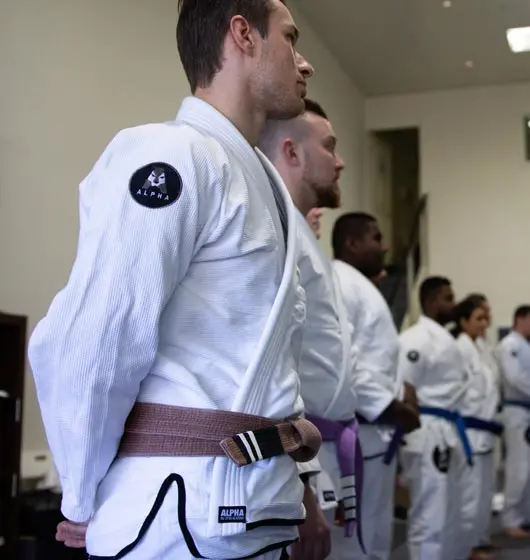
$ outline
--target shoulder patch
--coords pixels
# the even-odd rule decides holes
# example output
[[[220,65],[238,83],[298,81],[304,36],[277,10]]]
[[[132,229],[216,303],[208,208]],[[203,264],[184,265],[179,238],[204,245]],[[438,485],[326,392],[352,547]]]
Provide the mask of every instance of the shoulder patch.
[[[410,350],[407,355],[408,360],[413,363],[415,363],[419,360],[420,356],[419,352],[415,350]]]
[[[515,358],[518,356],[518,352],[516,350],[512,350],[511,352],[511,356]]]
[[[154,209],[169,206],[178,200],[182,191],[182,180],[180,175],[176,169],[167,163],[161,162],[154,162],[142,167],[135,172],[132,176],[129,183],[129,190],[132,197],[137,203],[148,208]]]

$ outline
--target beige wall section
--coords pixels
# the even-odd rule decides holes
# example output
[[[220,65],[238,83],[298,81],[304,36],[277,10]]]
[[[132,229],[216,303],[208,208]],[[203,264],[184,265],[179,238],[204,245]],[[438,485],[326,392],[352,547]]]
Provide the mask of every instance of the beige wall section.
[[[510,324],[514,305],[530,301],[530,260],[528,256],[528,241],[530,237],[530,162],[525,161],[523,117],[530,114],[530,84],[375,98],[367,100],[366,128],[377,130],[410,126],[420,126],[420,185],[422,192],[429,194],[429,240],[430,272],[447,275],[453,279],[458,297],[477,290],[485,292],[493,303],[495,326]]]
[[[139,1],[125,0],[39,0],[2,0],[0,10],[0,81],[2,88],[0,111],[0,283],[0,310],[29,315],[30,329],[46,311],[53,296],[67,280],[76,249],[78,221],[78,186],[112,136],[121,128],[141,123],[172,119],[175,115],[182,97],[188,94],[188,86],[177,57],[175,40],[176,0]],[[343,179],[345,208],[355,207],[360,181],[363,103],[357,90],[318,39],[297,14],[297,20],[302,32],[301,48],[318,70],[310,86],[310,94],[320,101],[330,113],[340,139],[340,148],[348,167]],[[24,415],[24,449],[41,449],[46,447],[32,381],[28,374]],[[325,225],[328,231],[331,220],[327,216]]]
[[[338,151],[345,161],[346,166],[340,182],[342,194],[342,208],[336,211],[325,211],[322,225],[321,246],[331,256],[330,234],[335,218],[343,212],[359,209],[361,202],[363,165],[366,135],[364,129],[364,120],[365,106],[363,97],[349,76],[344,72],[316,34],[301,18],[298,11],[294,11],[297,24],[301,27],[300,51],[315,66],[315,75],[311,81],[309,95],[322,104],[332,123],[338,138]]]

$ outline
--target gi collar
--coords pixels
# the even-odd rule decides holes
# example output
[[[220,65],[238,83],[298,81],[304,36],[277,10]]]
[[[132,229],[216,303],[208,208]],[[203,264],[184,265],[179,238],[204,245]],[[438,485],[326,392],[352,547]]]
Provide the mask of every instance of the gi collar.
[[[194,96],[188,96],[183,101],[180,109],[177,115],[177,121],[186,123],[202,132],[207,136],[211,136],[219,140],[223,146],[226,146],[239,157],[240,163],[244,165],[249,159],[259,165],[257,153],[232,122],[219,111],[208,103]]]
[[[419,319],[419,323],[424,326],[427,330],[437,336],[443,336],[447,339],[451,339],[454,343],[454,338],[450,332],[444,327],[432,319],[422,314]]]

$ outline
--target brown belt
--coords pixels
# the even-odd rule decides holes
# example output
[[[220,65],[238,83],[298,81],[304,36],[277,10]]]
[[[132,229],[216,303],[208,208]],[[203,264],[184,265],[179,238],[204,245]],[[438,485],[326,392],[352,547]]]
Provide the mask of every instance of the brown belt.
[[[295,462],[308,462],[317,455],[322,441],[319,429],[306,419],[283,421],[272,420],[264,417],[225,411],[182,407],[145,403],[136,403],[128,417],[118,453],[120,457],[142,456],[147,457],[159,456],[210,457],[227,456],[239,466],[244,466],[259,461],[286,454],[290,455]]]

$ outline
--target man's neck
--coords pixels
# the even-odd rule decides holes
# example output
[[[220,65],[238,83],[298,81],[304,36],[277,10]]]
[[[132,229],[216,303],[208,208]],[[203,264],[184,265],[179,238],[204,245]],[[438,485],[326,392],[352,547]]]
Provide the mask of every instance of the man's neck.
[[[444,327],[446,324],[446,322],[441,321],[439,317],[435,313],[428,311],[424,311],[423,314],[428,318],[437,323],[441,326]]]
[[[209,88],[197,90],[194,95],[211,105],[228,119],[240,131],[243,136],[253,148],[257,145],[261,134],[264,128],[266,120],[265,112],[256,108],[249,95],[245,95],[242,91],[229,86],[223,89],[220,82]]]
[[[369,277],[362,269],[359,265],[360,263],[357,262],[356,259],[351,257],[342,255],[339,259],[340,260],[351,266],[367,278],[370,279]]]
[[[273,163],[279,172],[288,190],[294,205],[305,218],[307,215],[314,206],[313,201],[307,199],[305,195],[307,191],[303,183],[297,182],[294,178],[290,176],[289,170],[284,167],[280,162],[273,162]]]
[[[516,326],[513,330],[522,337],[528,340],[530,338],[522,331],[524,330]]]

